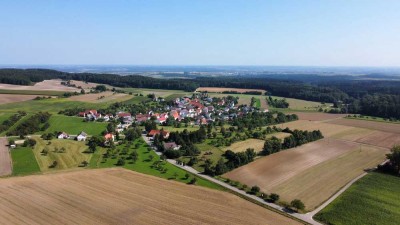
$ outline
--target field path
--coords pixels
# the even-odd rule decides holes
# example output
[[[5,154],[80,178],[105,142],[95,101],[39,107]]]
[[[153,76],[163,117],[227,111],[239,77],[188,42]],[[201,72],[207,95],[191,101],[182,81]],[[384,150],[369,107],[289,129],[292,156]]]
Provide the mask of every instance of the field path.
[[[3,176],[11,175],[12,171],[12,163],[11,158],[8,147],[8,142],[6,138],[0,138],[0,177]]]

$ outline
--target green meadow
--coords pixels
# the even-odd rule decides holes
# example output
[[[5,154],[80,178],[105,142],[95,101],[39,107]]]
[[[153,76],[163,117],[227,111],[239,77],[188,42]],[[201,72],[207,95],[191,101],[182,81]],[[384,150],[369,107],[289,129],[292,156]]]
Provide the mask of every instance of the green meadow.
[[[16,176],[23,175],[27,175],[36,173],[40,172],[40,169],[32,149],[31,147],[18,147],[16,148],[11,150],[11,155],[13,163],[13,170],[12,175]]]
[[[50,127],[45,131],[39,133],[49,133],[62,131],[67,133],[71,135],[75,135],[83,131],[89,135],[100,135],[102,131],[106,130],[107,124],[106,122],[84,122],[84,119],[79,117],[74,117],[62,115],[54,114],[50,117],[49,121]]]

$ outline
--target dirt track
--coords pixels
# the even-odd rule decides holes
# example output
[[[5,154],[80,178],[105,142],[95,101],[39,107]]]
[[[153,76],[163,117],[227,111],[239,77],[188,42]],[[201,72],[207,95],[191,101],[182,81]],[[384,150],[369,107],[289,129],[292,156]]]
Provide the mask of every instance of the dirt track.
[[[8,144],[8,142],[6,138],[0,138],[0,177],[10,175],[12,172],[11,156],[10,155],[7,144]]]
[[[5,221],[9,224],[300,224],[283,216],[248,202],[234,195],[227,193],[165,180],[122,169],[101,169],[73,172],[4,179],[0,181],[0,221]]]

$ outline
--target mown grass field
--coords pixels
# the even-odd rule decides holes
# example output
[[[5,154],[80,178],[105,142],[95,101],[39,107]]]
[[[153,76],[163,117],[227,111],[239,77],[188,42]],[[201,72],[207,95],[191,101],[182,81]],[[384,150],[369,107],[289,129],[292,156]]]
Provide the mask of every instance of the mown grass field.
[[[286,98],[274,96],[271,97],[274,99],[286,99],[286,100],[289,104],[289,108],[287,109],[280,109],[272,107],[268,107],[271,109],[274,109],[284,111],[317,111],[320,107],[323,109],[330,109],[332,104],[327,103],[323,104],[319,102],[309,101],[297,99],[290,98]],[[262,99],[266,101],[267,96],[266,96]]]
[[[11,150],[11,155],[13,163],[13,168],[12,175],[16,176],[33,174],[36,173],[40,172],[40,169],[37,162],[34,154],[32,148],[28,147],[19,147]]]
[[[188,183],[193,176],[194,175],[190,175],[191,178],[187,179],[185,177],[186,171],[166,162],[162,162],[162,166],[168,171],[162,172],[153,167],[154,162],[160,161],[160,157],[152,150],[148,151],[148,147],[146,143],[141,139],[134,141],[129,149],[128,154],[133,151],[137,151],[138,155],[137,161],[133,163],[131,160],[126,160],[125,166],[121,166],[124,168],[146,174],[171,180],[174,180],[184,183]],[[91,159],[89,166],[92,168],[103,168],[116,167],[118,157],[109,157],[105,162],[101,155],[105,153],[105,149],[101,149],[95,153]],[[225,189],[218,185],[203,179],[197,176],[197,185],[214,189],[223,190]],[[126,148],[126,145],[121,145],[116,147],[122,150],[122,149]],[[139,144],[139,148],[135,148],[135,144]],[[153,158],[151,161],[151,156]],[[175,175],[177,175],[175,180]]]
[[[224,148],[225,152],[226,150],[230,150],[234,152],[243,152],[247,150],[245,149],[252,148],[257,152],[263,151],[262,150],[265,142],[264,140],[249,138],[251,139],[247,139],[247,140],[234,143],[230,146]]]
[[[92,154],[85,153],[83,152],[89,148],[86,146],[85,142],[80,142],[72,140],[64,140],[54,139],[49,141],[43,140],[40,138],[34,138],[37,142],[33,150],[33,152],[36,158],[41,171],[43,172],[59,170],[71,168],[77,168],[84,161],[89,162],[91,158]],[[54,168],[49,168],[53,161],[57,161],[58,165]],[[54,151],[57,149],[60,150],[62,148],[66,148],[64,153]],[[47,156],[41,153],[44,148],[48,150]]]
[[[102,131],[106,130],[107,124],[106,122],[84,122],[84,119],[79,117],[73,117],[62,115],[54,114],[50,117],[49,124],[50,122],[50,127],[45,131],[39,133],[50,133],[62,131],[67,133],[71,135],[76,135],[82,131],[86,132],[89,135],[100,135]]]
[[[365,176],[355,183],[339,197],[314,217],[316,219],[326,224],[345,225],[353,225],[364,224],[362,225],[377,224],[394,225],[399,224],[400,218],[400,177],[373,172]]]

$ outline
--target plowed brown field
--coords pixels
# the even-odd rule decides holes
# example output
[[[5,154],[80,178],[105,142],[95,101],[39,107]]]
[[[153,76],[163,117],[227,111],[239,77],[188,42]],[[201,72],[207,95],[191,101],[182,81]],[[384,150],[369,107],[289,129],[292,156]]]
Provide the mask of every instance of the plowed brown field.
[[[251,203],[231,194],[153,177],[122,169],[104,169],[100,170],[90,170],[4,179],[0,181],[0,223],[4,222],[8,224],[278,224],[300,224],[295,221]]]

